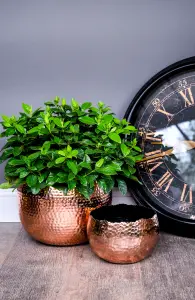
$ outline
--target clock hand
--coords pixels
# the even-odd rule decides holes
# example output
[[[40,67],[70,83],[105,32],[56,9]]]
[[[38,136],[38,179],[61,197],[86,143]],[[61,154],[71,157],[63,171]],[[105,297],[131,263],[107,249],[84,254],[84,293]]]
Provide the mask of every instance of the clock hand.
[[[195,141],[190,140],[186,140],[181,142],[184,143],[188,151],[189,150],[194,149],[195,147]]]
[[[160,157],[167,156],[173,154],[173,150],[175,149],[172,148],[170,149],[157,154],[146,157],[139,161],[139,162],[143,162],[146,161]]]
[[[157,154],[146,157],[139,161],[140,162],[142,162],[150,160],[161,157],[168,156],[174,154],[176,155],[177,154],[185,152],[195,148],[195,141],[187,140],[185,141],[180,141],[177,145],[172,148]],[[183,146],[185,147],[182,147]]]

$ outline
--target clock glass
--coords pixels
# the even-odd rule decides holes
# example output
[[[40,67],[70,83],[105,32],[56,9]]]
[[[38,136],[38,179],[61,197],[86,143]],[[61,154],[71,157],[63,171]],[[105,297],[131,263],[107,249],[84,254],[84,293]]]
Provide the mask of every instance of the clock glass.
[[[179,62],[165,69],[153,77],[138,93],[130,105],[126,113],[125,118],[138,128],[138,135],[139,145],[144,153],[144,157],[137,166],[137,174],[142,185],[132,187],[132,191],[135,198],[141,203],[146,203],[153,207],[164,215],[172,219],[182,222],[195,223],[195,58],[191,58]]]

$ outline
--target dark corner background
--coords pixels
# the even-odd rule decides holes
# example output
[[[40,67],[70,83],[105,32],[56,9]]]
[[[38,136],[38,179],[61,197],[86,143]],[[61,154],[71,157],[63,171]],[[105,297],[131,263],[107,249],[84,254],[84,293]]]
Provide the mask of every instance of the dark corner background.
[[[175,61],[195,55],[195,37],[194,33],[195,23],[194,13],[195,9],[195,0],[189,0],[71,0],[59,0],[55,1],[45,0],[0,0],[0,114],[10,115],[18,113],[21,109],[21,102],[32,104],[35,108],[57,95],[65,97],[69,100],[74,96],[79,102],[91,101],[95,104],[100,100],[111,106],[113,110],[119,117],[123,116],[131,99],[143,84],[154,74]],[[0,182],[3,181],[3,165],[0,165]],[[0,141],[0,148],[4,142]]]

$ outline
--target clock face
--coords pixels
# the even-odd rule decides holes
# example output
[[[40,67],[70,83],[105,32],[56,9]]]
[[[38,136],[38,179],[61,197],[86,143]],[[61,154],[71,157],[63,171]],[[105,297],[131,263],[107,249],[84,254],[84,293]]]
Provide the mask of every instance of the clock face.
[[[165,215],[177,220],[190,223],[195,223],[195,57],[172,65],[158,74],[144,86],[133,101],[125,116],[128,120],[138,128],[138,136],[139,144],[144,154],[144,158],[137,166],[137,174],[143,186],[135,186],[133,193],[140,203],[147,203]]]

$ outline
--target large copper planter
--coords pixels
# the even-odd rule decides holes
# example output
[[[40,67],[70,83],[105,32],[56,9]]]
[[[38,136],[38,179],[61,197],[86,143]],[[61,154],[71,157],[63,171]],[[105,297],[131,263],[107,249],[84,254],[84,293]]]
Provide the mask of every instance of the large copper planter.
[[[159,228],[157,216],[153,210],[143,207],[121,204],[113,206],[99,208],[91,212],[88,223],[87,229],[90,245],[95,254],[107,261],[114,263],[134,263],[144,259],[151,254],[159,238]]]
[[[53,188],[46,190],[39,195],[26,194],[24,186],[18,189],[19,203],[19,211],[21,222],[25,230],[35,239],[46,244],[57,245],[72,245],[84,243],[88,241],[86,229],[89,213],[95,208],[110,204],[111,200],[111,194],[104,194],[96,185],[95,191],[90,200],[83,199],[83,196],[74,190],[70,192],[66,196],[61,192]]]

